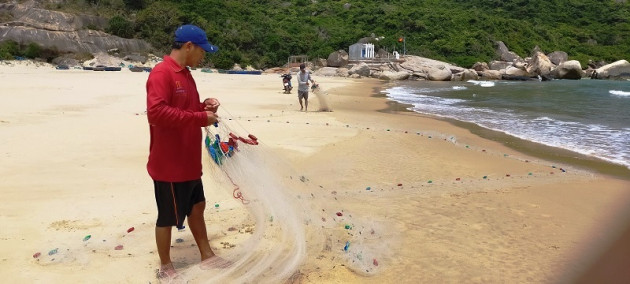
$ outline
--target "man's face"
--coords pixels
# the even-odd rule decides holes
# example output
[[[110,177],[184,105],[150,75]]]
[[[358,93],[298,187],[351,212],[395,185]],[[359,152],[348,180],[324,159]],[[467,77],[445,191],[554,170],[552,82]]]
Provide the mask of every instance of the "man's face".
[[[196,67],[200,65],[203,61],[205,58],[205,50],[199,46],[190,42],[188,42],[186,47],[187,53],[186,61],[186,65],[192,67]]]

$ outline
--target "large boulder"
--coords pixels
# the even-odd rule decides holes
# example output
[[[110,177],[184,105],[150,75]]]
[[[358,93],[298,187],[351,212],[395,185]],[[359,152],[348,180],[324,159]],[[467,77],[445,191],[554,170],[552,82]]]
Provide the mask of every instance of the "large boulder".
[[[426,79],[434,81],[447,81],[451,80],[452,74],[462,72],[466,69],[461,67],[440,61],[417,56],[404,56],[404,62],[400,63],[400,71],[408,71],[413,79]]]
[[[498,70],[484,70],[486,71],[481,71],[479,75],[480,75],[480,79],[487,80],[501,80],[502,78],[501,72]]]
[[[576,60],[572,60],[570,61],[566,61],[559,64],[556,69],[553,70],[551,74],[554,78],[559,79],[581,79],[584,75],[584,71],[582,70],[580,62]]]
[[[566,52],[562,51],[554,51],[554,52],[547,54],[547,56],[551,62],[555,65],[559,65],[564,62],[568,60],[568,55]]]
[[[314,75],[321,76],[332,77],[337,76],[337,69],[339,68],[329,67],[323,67],[314,72]]]
[[[509,50],[505,44],[501,41],[496,41],[497,48],[496,52],[499,57],[501,61],[514,62],[519,61],[523,61],[523,59],[515,53],[510,51]]]
[[[404,57],[404,62],[400,63],[400,69],[406,70],[413,73],[417,73],[419,72],[424,73],[428,73],[436,69],[446,68],[452,73],[463,72],[464,68],[444,62],[417,56],[408,55]]]
[[[544,76],[549,75],[551,71],[555,66],[543,52],[537,51],[532,57],[527,68],[527,72],[532,76],[539,75]]]
[[[457,73],[453,74],[453,76],[452,80],[455,81],[459,81],[478,80],[479,78],[478,72],[473,69],[467,69],[462,72]]]
[[[348,63],[348,53],[344,50],[337,50],[339,51],[332,52],[328,57],[327,62],[327,66],[332,67],[343,67],[347,65]]]
[[[347,77],[351,74],[349,74],[349,70],[347,68],[343,68],[344,67],[340,68],[337,68],[336,75],[340,77]]]
[[[529,77],[530,76],[528,72],[522,69],[511,66],[510,66],[506,68],[504,74],[512,76],[525,76]]]
[[[319,58],[314,60],[314,66],[319,67],[326,67],[327,65],[327,60],[322,58]]]
[[[491,61],[489,64],[489,69],[494,70],[500,70],[507,69],[507,67],[512,66],[513,66],[513,64],[512,62],[500,61]]]
[[[487,63],[485,62],[477,62],[470,68],[476,71],[484,71],[490,69]],[[500,67],[499,69],[501,69]]]
[[[348,72],[349,75],[356,74],[357,74],[363,77],[369,77],[371,71],[369,67],[366,63],[362,62],[361,63],[354,65]]]
[[[601,67],[595,70],[596,71],[592,74],[592,78],[597,79],[630,79],[630,63],[625,60],[620,60]]]
[[[452,77],[452,71],[444,66],[440,66],[442,67],[434,68],[430,69],[427,73],[427,79],[431,80],[432,81],[450,81]]]
[[[394,80],[405,80],[409,78],[410,74],[409,72],[405,71],[397,71],[399,72],[393,71],[382,71],[379,76],[378,78],[385,80],[393,81]]]

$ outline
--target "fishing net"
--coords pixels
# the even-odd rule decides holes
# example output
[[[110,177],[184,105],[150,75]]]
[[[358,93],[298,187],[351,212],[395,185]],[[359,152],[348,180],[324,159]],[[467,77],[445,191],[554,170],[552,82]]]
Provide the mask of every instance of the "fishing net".
[[[278,283],[299,277],[308,270],[302,267],[308,257],[336,261],[356,273],[368,276],[379,272],[388,257],[389,244],[384,241],[385,227],[367,217],[363,219],[354,217],[335,199],[336,191],[328,192],[312,184],[308,178],[300,175],[289,165],[283,161],[253,135],[241,134],[234,130],[233,120],[206,128],[205,145],[211,166],[208,174],[214,185],[232,194],[237,205],[222,213],[242,216],[238,218],[225,216],[236,224],[224,224],[232,229],[210,241],[221,243],[224,247],[216,252],[218,256],[180,271],[178,281],[182,280],[202,283]]]
[[[313,84],[311,88],[313,95],[314,93],[317,98],[319,103],[319,111],[326,111],[328,112],[333,110],[330,106],[328,93],[322,89],[322,87],[318,84]]]
[[[392,263],[396,231],[376,217],[356,213],[343,202],[344,188],[328,189],[302,175],[290,164],[281,158],[274,149],[247,132],[236,120],[226,119],[226,121],[206,128],[204,163],[207,169],[203,175],[207,204],[205,216],[211,246],[218,256],[199,263],[198,249],[188,229],[173,232],[171,254],[178,276],[173,279],[161,279],[160,283],[272,283],[299,282],[304,275],[318,273],[320,268],[342,267],[362,276],[373,276]],[[91,269],[93,258],[132,258],[155,250],[154,222],[145,222],[124,228],[105,226],[101,223],[92,224],[84,220],[57,224],[61,227],[91,228],[89,235],[78,235],[72,231],[54,234],[33,256],[33,261],[40,266],[54,265],[56,270]],[[137,276],[131,275],[118,277],[122,281],[138,282]],[[129,222],[138,222],[130,217]]]

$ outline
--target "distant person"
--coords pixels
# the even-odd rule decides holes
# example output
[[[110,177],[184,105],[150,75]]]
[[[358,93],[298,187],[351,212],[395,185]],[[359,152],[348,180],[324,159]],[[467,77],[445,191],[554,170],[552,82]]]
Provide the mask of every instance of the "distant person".
[[[216,113],[220,103],[215,98],[207,98],[201,103],[194,79],[187,67],[196,67],[201,63],[207,52],[214,53],[219,49],[209,43],[205,32],[199,27],[192,25],[184,25],[175,30],[175,37],[170,54],[163,57],[164,61],[154,67],[146,82],[147,100],[147,115],[150,131],[150,147],[147,168],[149,174],[153,180],[155,197],[158,213],[155,230],[155,235],[158,253],[161,263],[158,273],[158,278],[171,278],[177,275],[170,257],[171,235],[173,225],[182,230],[185,218],[188,217],[188,225],[198,247],[202,261],[215,256],[209,244],[204,216],[206,202],[201,178],[202,172],[202,127],[216,123],[219,119]]]
[[[309,85],[309,81],[315,85],[315,81],[311,77],[310,72],[306,70],[306,66],[303,62],[300,66],[300,70],[297,75],[298,87],[298,99],[301,107],[300,111],[305,110],[303,111],[308,111],[308,107]],[[304,105],[302,100],[304,99]]]

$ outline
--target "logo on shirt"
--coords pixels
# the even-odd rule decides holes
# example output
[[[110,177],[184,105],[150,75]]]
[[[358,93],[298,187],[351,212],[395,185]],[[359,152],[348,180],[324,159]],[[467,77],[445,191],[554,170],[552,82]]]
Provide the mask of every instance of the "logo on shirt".
[[[175,93],[178,94],[185,94],[186,92],[186,91],[183,87],[181,81],[175,81],[176,88]]]

